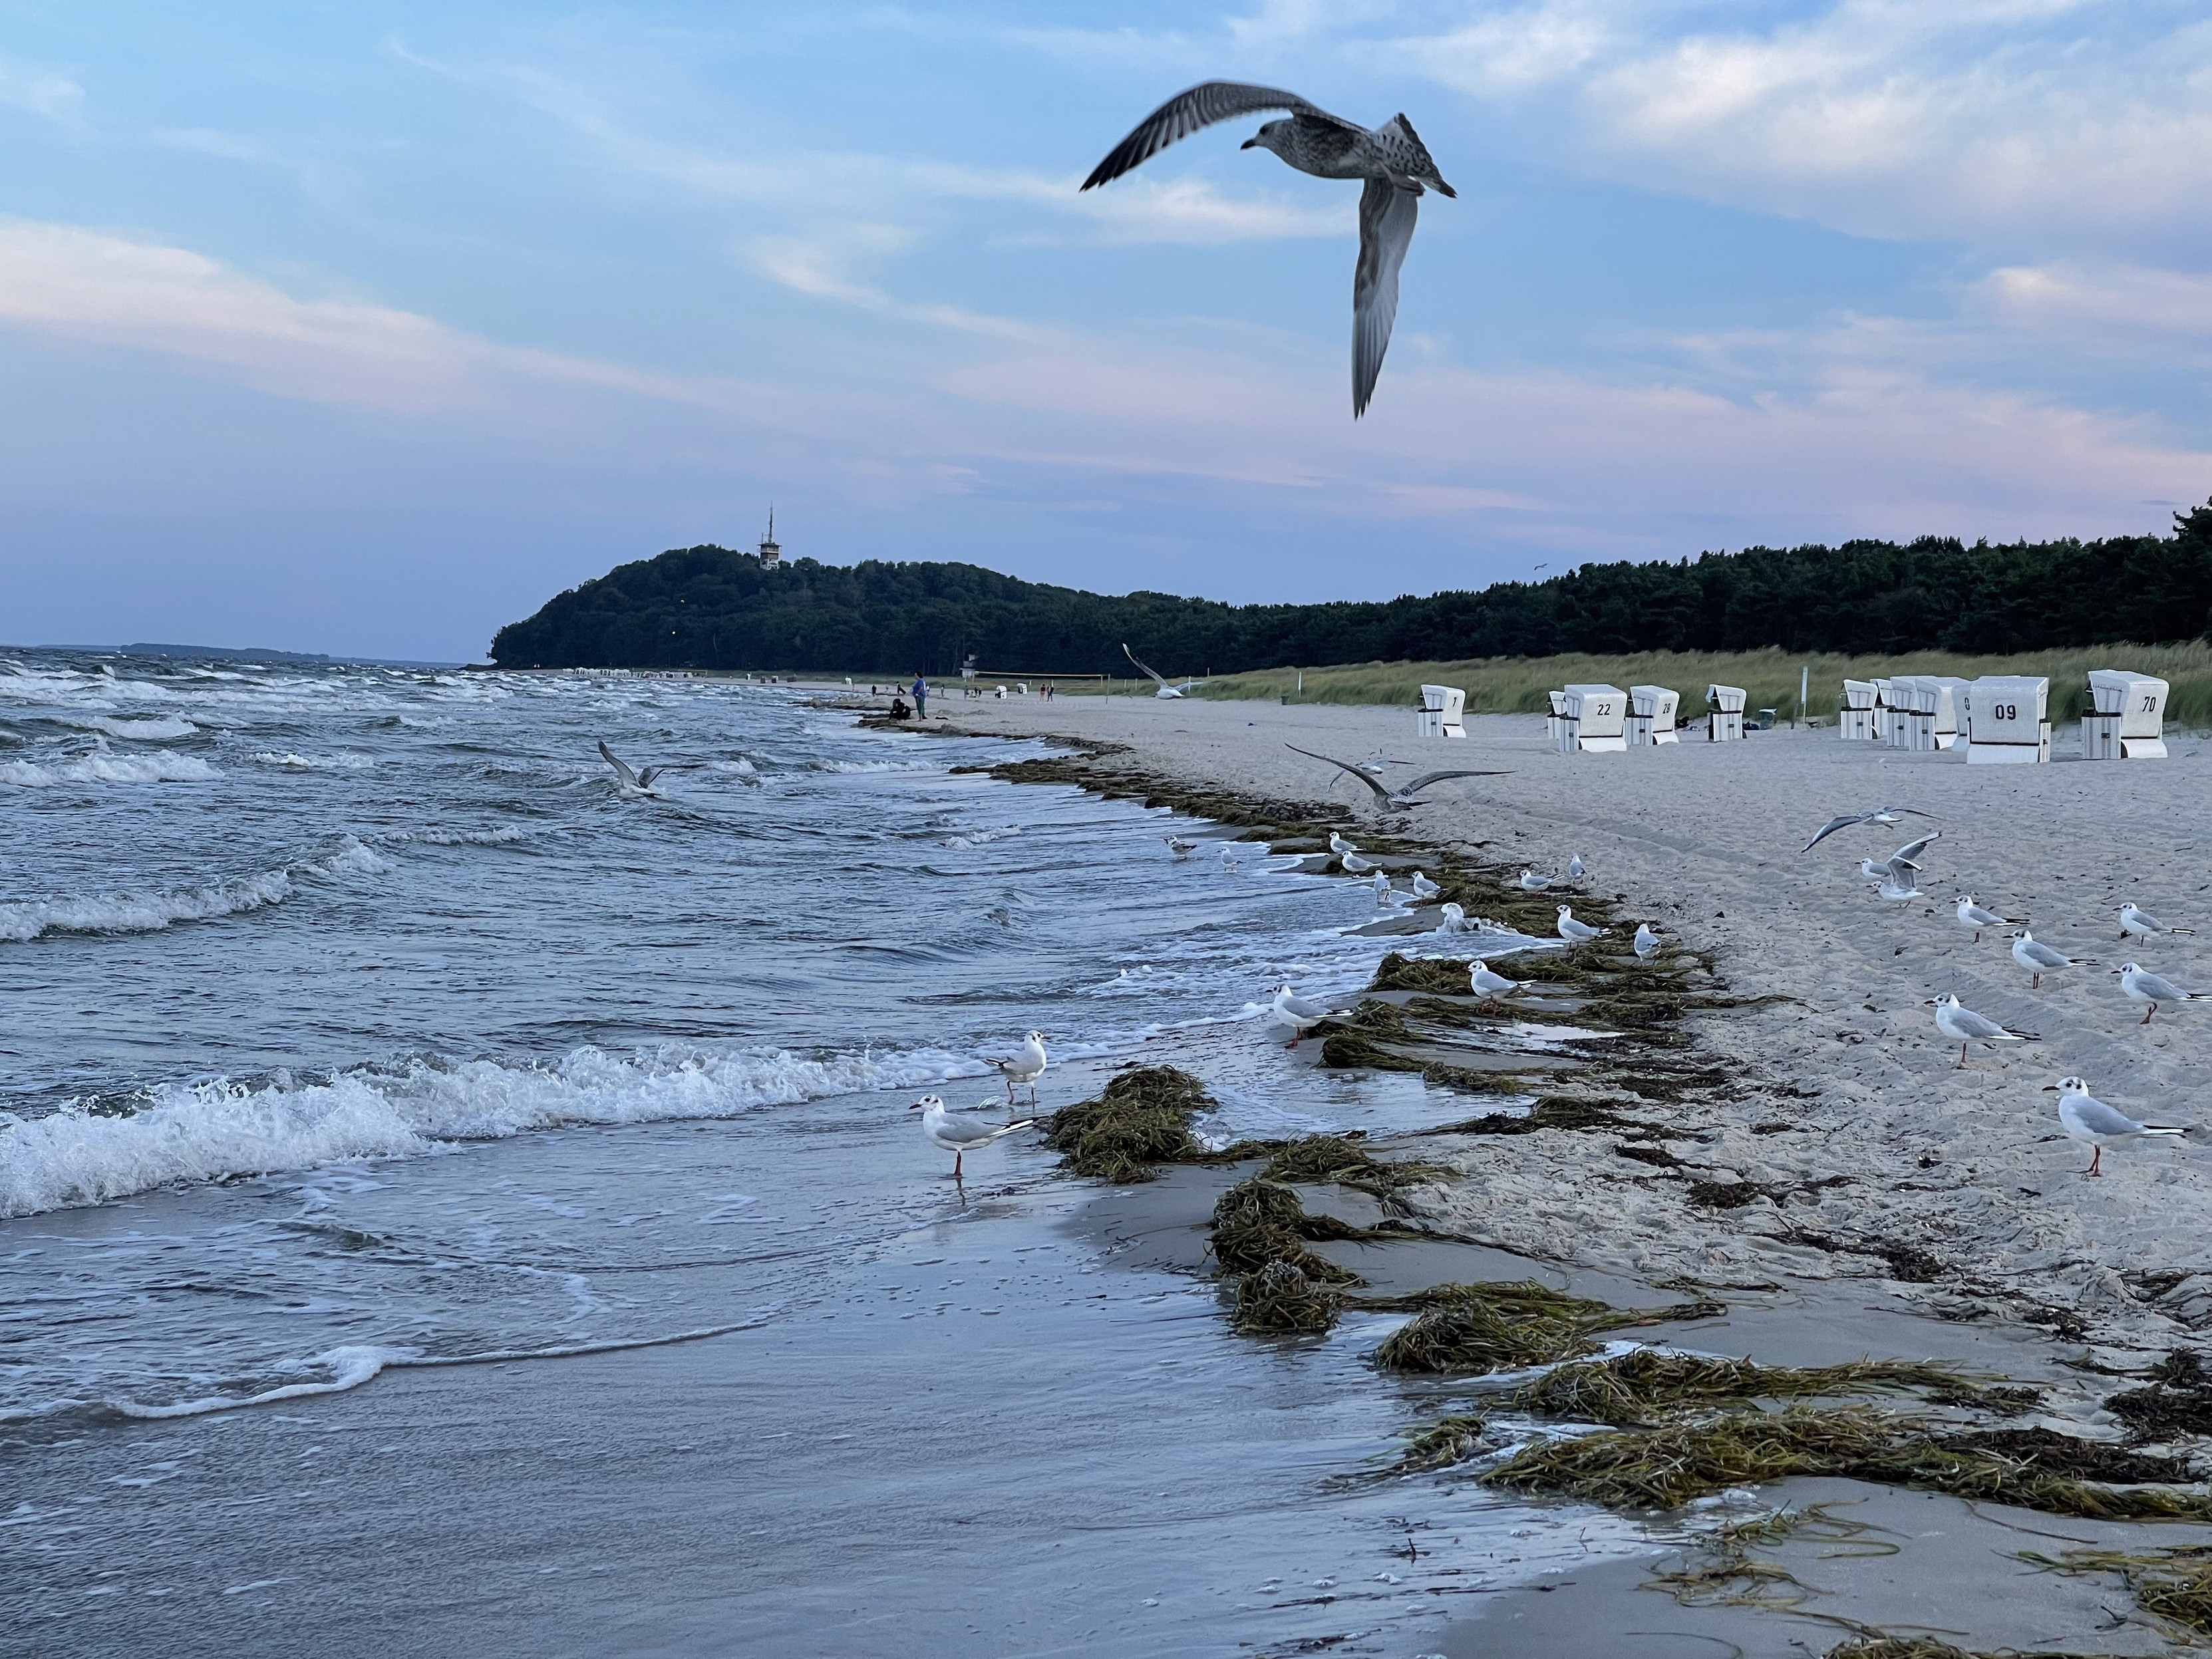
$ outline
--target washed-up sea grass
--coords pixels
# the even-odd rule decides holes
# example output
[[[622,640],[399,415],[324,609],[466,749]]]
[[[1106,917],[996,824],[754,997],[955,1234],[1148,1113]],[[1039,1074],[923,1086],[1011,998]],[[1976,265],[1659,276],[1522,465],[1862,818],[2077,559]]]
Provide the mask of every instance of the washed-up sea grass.
[[[2151,1370],[2148,1385],[2112,1395],[2104,1403],[2139,1439],[2160,1440],[2180,1435],[2212,1435],[2212,1376],[2208,1376],[2200,1358],[2191,1351],[2177,1348]]]
[[[1318,1283],[1291,1261],[1271,1261],[1258,1272],[1243,1275],[1237,1280],[1231,1325],[1246,1334],[1264,1335],[1315,1334],[1328,1329],[1343,1306],[1343,1294],[1328,1284]]]
[[[2017,1390],[1988,1388],[1944,1366],[1897,1361],[1865,1361],[1814,1368],[1777,1367],[1736,1359],[1640,1348],[1603,1359],[1560,1366],[1498,1400],[1498,1407],[1543,1416],[1620,1426],[1647,1425],[1668,1412],[1761,1399],[1822,1397],[1910,1389],[1929,1390],[1945,1402],[2009,1413],[2024,1408]]]
[[[1369,1234],[1332,1218],[1310,1216],[1289,1188],[1258,1176],[1226,1189],[1217,1202],[1212,1219],[1212,1248],[1221,1272],[1232,1274],[1255,1275],[1273,1262],[1285,1262],[1299,1269],[1309,1279],[1322,1283],[1358,1283],[1358,1275],[1305,1249],[1305,1242],[1323,1239],[1363,1239]]]
[[[1407,1297],[1362,1298],[1361,1306],[1376,1309],[1419,1308],[1423,1311],[1381,1344],[1373,1357],[1377,1364],[1401,1370],[1477,1374],[1556,1363],[1595,1352],[1597,1333],[1678,1319],[1709,1316],[1725,1310],[1717,1304],[1698,1303],[1647,1310],[1620,1310],[1601,1302],[1571,1296],[1531,1280],[1440,1285]]]
[[[2043,1568],[2070,1573],[2115,1572],[2121,1576],[2143,1611],[2200,1636],[2212,1636],[2212,1546],[2193,1546],[2144,1553],[2093,1549],[2068,1551],[2057,1559],[2024,1551],[2021,1559]]]
[[[1123,1184],[1152,1180],[1160,1164],[1192,1161],[1204,1153],[1190,1125],[1214,1103],[1197,1079],[1171,1066],[1153,1066],[1121,1073],[1109,1081],[1097,1098],[1064,1108],[1048,1119],[1043,1133],[1048,1143],[1063,1154],[1063,1167],[1071,1173]]]
[[[1527,1114],[1492,1113],[1417,1132],[1425,1135],[1462,1134],[1517,1135],[1545,1129],[1584,1130],[1621,1127],[1627,1122],[1613,1109],[1628,1103],[1590,1100],[1575,1097],[1550,1096],[1539,1097]]]
[[[1273,1152],[1260,1175],[1264,1180],[1292,1184],[1337,1184],[1364,1192],[1389,1209],[1403,1209],[1396,1196],[1401,1188],[1449,1178],[1454,1172],[1442,1164],[1412,1159],[1390,1161],[1376,1158],[1357,1142],[1342,1136],[1315,1134],[1284,1144]]]
[[[2212,1519],[2212,1497],[2162,1486],[2112,1487],[2038,1473],[2033,1465],[1944,1443],[1921,1421],[1861,1407],[1794,1407],[1776,1413],[1741,1413],[1649,1430],[1608,1430],[1582,1437],[1530,1443],[1484,1474],[1484,1481],[1504,1490],[1555,1494],[1624,1510],[1665,1510],[1729,1489],[1808,1475],[1853,1478],[2091,1519]]]

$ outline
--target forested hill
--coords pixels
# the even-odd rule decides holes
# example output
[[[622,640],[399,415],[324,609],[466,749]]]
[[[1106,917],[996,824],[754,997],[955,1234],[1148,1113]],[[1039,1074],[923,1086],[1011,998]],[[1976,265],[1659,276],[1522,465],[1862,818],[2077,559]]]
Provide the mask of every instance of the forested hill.
[[[802,559],[765,571],[754,555],[702,545],[624,565],[559,596],[496,635],[491,655],[501,667],[611,666],[953,673],[971,653],[986,671],[1129,675],[1122,643],[1170,676],[1368,661],[1665,650],[1790,649],[1878,655],[1930,647],[1986,653],[2120,641],[2161,642],[2203,636],[2212,622],[2212,505],[2176,516],[2174,535],[1998,545],[1936,538],[1711,553],[1678,562],[1591,564],[1553,580],[1377,602],[1240,606],[1146,592],[1115,597],[1021,580],[967,564],[869,562],[845,568]]]

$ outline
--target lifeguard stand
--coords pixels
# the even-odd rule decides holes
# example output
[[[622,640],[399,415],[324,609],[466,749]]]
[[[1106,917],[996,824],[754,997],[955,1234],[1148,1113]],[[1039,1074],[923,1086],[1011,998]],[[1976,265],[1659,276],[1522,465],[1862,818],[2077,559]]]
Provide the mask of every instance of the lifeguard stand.
[[[2050,723],[2047,717],[2048,678],[2024,676],[1984,676],[1971,683],[1967,694],[1968,757],[1969,763],[2039,763],[2050,759]]]
[[[1876,689],[1875,683],[1847,679],[1844,681],[1838,718],[1840,735],[1844,741],[1872,741],[1875,738],[1875,712]]]
[[[1422,738],[1464,738],[1463,714],[1466,692],[1462,689],[1439,685],[1424,684],[1421,688],[1422,703],[1418,714],[1418,735]]]
[[[1709,741],[1740,741],[1744,738],[1743,714],[1747,695],[1744,688],[1712,684],[1707,688]]]
[[[1569,684],[1555,696],[1562,710],[1558,720],[1558,746],[1562,753],[1626,751],[1628,696],[1618,687],[1601,684]]]
[[[2081,716],[2082,749],[2085,757],[2093,759],[2164,758],[2168,757],[2163,740],[2164,712],[2171,688],[2165,679],[2126,671],[2099,670],[2088,673],[2092,707]]]
[[[1650,685],[1638,685],[1629,688],[1630,702],[1626,733],[1629,747],[1680,743],[1676,726],[1680,694],[1674,690]]]

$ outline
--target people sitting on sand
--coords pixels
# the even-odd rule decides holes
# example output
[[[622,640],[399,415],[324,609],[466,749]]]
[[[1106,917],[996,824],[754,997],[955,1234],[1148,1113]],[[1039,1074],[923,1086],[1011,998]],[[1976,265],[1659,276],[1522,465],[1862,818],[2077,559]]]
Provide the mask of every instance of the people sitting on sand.
[[[902,696],[895,695],[889,713],[889,718],[896,720],[903,720],[912,717],[912,711]]]

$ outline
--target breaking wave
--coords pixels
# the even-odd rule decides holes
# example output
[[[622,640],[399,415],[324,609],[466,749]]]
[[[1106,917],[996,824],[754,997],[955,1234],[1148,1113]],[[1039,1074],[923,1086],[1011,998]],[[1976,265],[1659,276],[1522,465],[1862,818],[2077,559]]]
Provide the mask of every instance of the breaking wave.
[[[103,751],[43,763],[22,760],[0,763],[0,783],[33,788],[49,788],[73,783],[142,783],[205,781],[217,779],[222,775],[199,757],[161,752],[118,756]]]
[[[974,1059],[929,1048],[889,1055],[839,1054],[813,1059],[782,1050],[641,1052],[626,1057],[587,1046],[546,1066],[418,1059],[398,1069],[343,1072],[325,1082],[253,1086],[223,1080],[156,1086],[131,1115],[95,1114],[76,1105],[36,1119],[0,1115],[0,1218],[102,1202],[170,1185],[307,1169],[337,1161],[425,1155],[454,1144],[580,1124],[616,1125],[732,1116],[746,1110],[869,1090],[912,1087],[983,1073]]]
[[[278,904],[294,895],[295,878],[383,873],[391,866],[359,842],[349,836],[338,850],[325,857],[296,862],[281,868],[189,886],[142,894],[123,893],[88,897],[0,902],[0,941],[27,942],[53,933],[137,933],[164,930],[179,921],[208,920]]]

